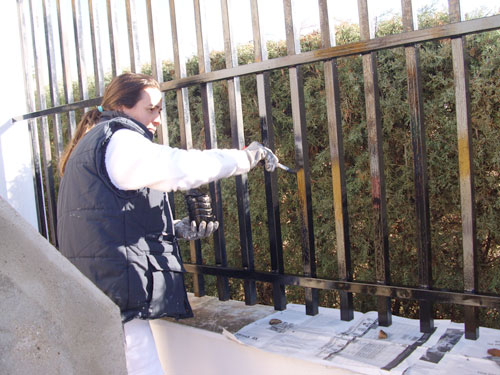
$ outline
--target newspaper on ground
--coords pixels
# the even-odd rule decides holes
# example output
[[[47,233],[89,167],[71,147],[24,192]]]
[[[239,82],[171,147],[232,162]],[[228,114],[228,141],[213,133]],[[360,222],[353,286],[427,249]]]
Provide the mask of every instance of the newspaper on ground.
[[[446,320],[436,320],[433,333],[420,333],[420,321],[393,316],[391,325],[387,327],[379,326],[377,312],[360,313],[355,311],[352,321],[340,321],[340,310],[320,307],[317,316],[307,316],[302,305],[289,304],[286,311],[277,312],[244,327],[234,334],[224,331],[225,336],[241,343],[271,352],[358,372],[362,374],[399,374],[404,375],[453,373],[454,375],[471,374],[500,374],[500,358],[488,353],[489,349],[496,348],[500,351],[500,331],[481,327],[479,338],[475,340],[465,340],[463,325]]]

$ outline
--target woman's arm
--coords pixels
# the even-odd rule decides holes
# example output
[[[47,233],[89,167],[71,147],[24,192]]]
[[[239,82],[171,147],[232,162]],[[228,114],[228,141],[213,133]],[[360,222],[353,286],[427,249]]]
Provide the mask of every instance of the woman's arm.
[[[234,149],[192,150],[185,150],[152,143],[141,135],[131,130],[121,129],[112,136],[108,145],[105,156],[105,162],[107,171],[112,183],[121,190],[132,190],[144,187],[148,187],[162,191],[187,190],[219,179],[249,172],[252,166],[247,152]]]

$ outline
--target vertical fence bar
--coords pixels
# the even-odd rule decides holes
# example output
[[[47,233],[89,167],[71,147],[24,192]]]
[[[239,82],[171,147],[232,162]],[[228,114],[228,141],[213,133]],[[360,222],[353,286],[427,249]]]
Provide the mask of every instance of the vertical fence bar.
[[[58,21],[59,35],[61,54],[61,60],[63,80],[64,95],[66,104],[72,103],[74,102],[73,93],[72,80],[70,70],[70,62],[68,54],[69,49],[68,44],[68,40],[66,34],[63,30],[62,17],[60,4],[60,0],[57,0],[57,7]],[[68,111],[68,135],[70,139],[75,132],[76,126],[75,111]]]
[[[350,245],[349,227],[347,203],[347,195],[342,128],[341,118],[339,81],[336,58],[324,62],[325,88],[328,124],[333,194],[335,217],[335,225],[337,244],[337,255],[339,280],[352,281]],[[331,32],[329,24],[327,2],[326,0],[319,0],[320,20],[322,48],[332,47]],[[354,315],[353,294],[339,290],[341,320],[352,320]]]
[[[51,104],[53,106],[60,106],[59,94],[57,90],[58,86],[58,82],[57,71],[55,63],[55,51],[54,38],[50,8],[47,11],[47,0],[43,0],[42,4],[45,35],[45,40],[47,63],[49,82],[49,89]],[[63,143],[61,119],[60,113],[52,116],[53,120],[53,137],[56,156],[56,164],[63,151]]]
[[[154,28],[156,21],[152,7],[151,0],[146,0],[146,8],[148,24],[148,31],[152,72],[152,76],[160,83],[163,82],[163,73],[161,64],[158,60],[156,52],[156,42]],[[158,129],[158,139],[161,144],[169,145],[167,121],[165,94],[163,91],[162,96],[162,108],[161,125]],[[171,198],[171,203],[173,203],[173,194],[170,194]]]
[[[136,72],[136,62],[135,51],[134,30],[134,26],[132,18],[131,0],[126,0],[126,11],[127,21],[128,39],[129,45],[130,67],[130,72]]]
[[[151,4],[151,0],[146,0],[146,12],[148,20],[148,27],[149,47],[149,51],[151,59],[151,75],[159,82],[163,82],[163,74],[161,74],[161,66],[159,66],[156,54],[156,48],[154,26],[155,22],[153,14],[153,8]]]
[[[176,90],[177,103],[179,119],[181,142],[181,146],[186,149],[190,149],[194,146],[192,144],[191,121],[189,107],[188,89],[186,87],[181,89]],[[175,0],[169,0],[172,39],[174,63],[175,75],[175,79],[185,78],[186,76],[185,58],[180,53],[175,5]]]
[[[94,84],[95,96],[100,96],[101,94],[99,88],[99,78],[98,59],[96,43],[95,28],[94,13],[93,4],[93,0],[88,0],[88,5],[89,17],[90,27],[91,45],[93,61],[94,80]]]
[[[417,237],[419,284],[420,288],[432,288],[432,263],[430,221],[429,199],[427,171],[427,160],[422,90],[418,47],[414,45],[405,47],[408,87],[408,100],[410,112],[410,123],[413,151],[415,202],[417,225]],[[431,301],[419,300],[420,332],[430,333],[434,330],[433,311],[433,305]],[[403,30],[407,32],[414,30],[412,5],[411,0],[402,0]]]
[[[271,173],[264,171],[269,237],[271,264],[272,272],[284,274],[283,248],[282,244],[278,190],[277,173]],[[273,121],[272,116],[271,92],[270,83],[269,72],[256,74],[260,126],[263,144],[273,150],[275,149]],[[261,34],[260,25],[260,20],[258,6],[258,0],[251,0],[251,9],[255,62],[261,62],[267,59],[267,49]],[[273,282],[273,301],[275,310],[284,310],[286,307],[286,301],[285,286],[278,282]]]
[[[215,261],[217,265],[223,266],[227,266],[226,246],[225,241],[224,232],[221,189],[219,181],[209,184],[212,200],[215,207],[215,213],[219,223],[219,228],[214,234],[214,239]],[[202,83],[200,86],[201,93],[206,149],[217,148],[214,104],[213,99],[213,89],[211,83]],[[201,8],[200,0],[194,0],[194,6],[197,40],[198,58],[199,73],[202,74],[210,71],[210,60],[208,48],[208,43],[203,21],[204,15]],[[217,276],[217,287],[220,300],[227,300],[230,298],[228,278],[223,276]]]
[[[94,9],[95,21],[94,33],[97,34],[96,43],[96,48],[97,52],[98,60],[97,68],[99,72],[99,80],[98,84],[99,90],[99,96],[103,95],[105,87],[104,57],[103,46],[103,42],[101,29],[102,25],[102,14],[99,8],[96,12]],[[102,2],[99,1],[97,4],[102,8]]]
[[[83,31],[80,4],[77,0],[72,0],[73,21],[75,40],[75,45],[77,65],[78,77],[80,100],[85,100],[89,98],[88,95],[87,70],[86,67],[85,55],[82,50],[83,46]]]
[[[248,184],[248,177],[246,173],[235,177],[236,181],[237,204],[238,210],[240,240],[242,263],[243,268],[250,271],[254,271],[254,256],[251,225],[250,214]],[[232,147],[238,149],[242,149],[245,145],[240,83],[239,77],[235,77],[227,80],[230,122],[231,126],[232,142]],[[237,52],[234,44],[230,20],[230,12],[228,0],[221,0],[222,17],[226,68],[229,69],[238,65],[238,61]],[[256,285],[255,280],[244,280],[245,305],[253,305],[257,302]]]
[[[187,88],[176,89],[177,106],[180,130],[181,147],[188,150],[193,148],[192,140],[191,121],[189,110],[189,100]],[[186,77],[186,69],[184,59],[180,54],[177,25],[177,20],[175,8],[175,0],[169,0],[172,39],[174,63],[175,75],[176,80]],[[205,286],[205,280],[202,274],[193,273],[193,287],[195,296],[200,297],[206,295]],[[201,241],[190,241],[190,251],[191,261],[199,265],[203,264],[201,248]]]
[[[375,228],[375,235],[374,242],[376,262],[376,279],[378,284],[390,284],[388,235],[386,205],[386,198],[382,144],[382,130],[379,99],[378,77],[376,64],[377,56],[375,51],[362,56],[368,135],[368,146],[369,150],[373,209]],[[392,323],[391,306],[391,299],[387,297],[377,297],[379,326],[388,326]],[[358,0],[358,7],[360,23],[361,40],[365,41],[370,39],[368,9],[366,0]]]
[[[117,51],[115,47],[114,29],[113,14],[113,8],[111,2],[111,0],[107,0],[107,15],[108,29],[110,49],[111,63],[112,75],[113,77],[117,76],[118,72],[117,65],[118,62]]]
[[[295,147],[298,191],[301,223],[302,256],[303,260],[304,275],[310,277],[316,277],[316,265],[312,210],[312,204],[307,136],[302,71],[300,66],[290,67],[289,72],[293,123],[295,139]],[[292,8],[292,0],[283,0],[284,7],[287,51],[288,55],[294,55],[300,52],[300,41],[295,29]],[[305,288],[305,294],[306,314],[315,316],[318,312],[318,290],[313,288]]]
[[[43,158],[42,161],[43,174],[46,194],[47,206],[48,238],[52,244],[56,244],[56,202],[54,186],[54,175],[53,166],[54,162],[52,158],[48,123],[46,115],[41,120],[41,145]],[[46,109],[46,101],[43,75],[39,68],[43,64],[39,61],[38,52],[35,25],[32,0],[29,0],[29,8],[33,47],[34,67],[37,97],[40,109]]]
[[[150,53],[152,75],[159,83],[163,82],[163,73],[161,63],[159,63],[156,51],[156,42],[154,34],[155,19],[152,7],[151,0],[146,0],[146,7]],[[158,129],[158,142],[164,145],[169,145],[169,136],[167,124],[166,101],[164,92],[162,92],[162,105],[161,124]],[[172,210],[172,214],[175,215],[175,207],[174,192],[168,192],[168,198]]]
[[[45,194],[44,190],[38,132],[37,127],[37,120],[31,118],[28,123],[31,141],[32,153],[32,160],[33,180],[35,191],[35,198],[39,231],[45,238],[49,239],[49,232],[47,218],[47,208],[45,202]],[[25,4],[23,0],[17,0],[17,7],[20,33],[21,39],[21,52],[23,64],[26,99],[27,108],[31,112],[35,111],[35,103],[32,73],[34,65],[29,52],[29,39],[25,16]]]
[[[476,217],[475,208],[474,185],[474,174],[472,160],[472,129],[470,109],[469,76],[467,58],[465,50],[465,37],[451,38],[455,91],[457,126],[459,171],[461,203],[463,254],[464,289],[466,293],[475,293],[478,285],[477,260]],[[479,337],[478,308],[471,306],[464,306],[465,334],[466,339],[471,339],[475,340]],[[449,0],[450,22],[461,22],[460,4],[458,0]]]
[[[93,57],[94,78],[95,94],[96,97],[102,96],[104,89],[104,82],[102,60],[100,45],[100,38],[98,17],[96,17],[95,10],[93,6],[93,0],[88,0],[89,14],[90,25],[91,41]]]
[[[148,32],[150,52],[152,75],[158,82],[162,82],[163,79],[160,80],[160,76],[161,66],[159,68],[156,53],[156,48],[154,32],[154,23],[152,7],[151,0],[146,0],[146,8],[148,27]]]

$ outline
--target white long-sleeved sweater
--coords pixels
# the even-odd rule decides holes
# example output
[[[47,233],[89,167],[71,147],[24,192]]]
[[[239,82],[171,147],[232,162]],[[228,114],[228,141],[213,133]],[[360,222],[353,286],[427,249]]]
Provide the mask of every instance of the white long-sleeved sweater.
[[[250,170],[250,162],[245,151],[233,149],[193,150],[185,150],[157,144],[151,142],[138,133],[127,129],[120,129],[112,136],[107,148],[105,156],[105,163],[107,171],[112,183],[118,188],[124,190],[132,190],[145,187],[167,192],[195,188],[201,185],[224,178],[245,173]]]

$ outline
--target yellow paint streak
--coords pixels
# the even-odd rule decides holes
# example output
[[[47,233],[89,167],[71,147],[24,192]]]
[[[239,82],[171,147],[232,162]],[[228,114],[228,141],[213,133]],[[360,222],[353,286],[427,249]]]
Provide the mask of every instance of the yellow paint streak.
[[[301,213],[303,218],[306,218],[307,216],[306,202],[305,177],[304,169],[305,168],[301,167],[297,170],[297,179],[298,189],[300,204]]]
[[[460,178],[461,182],[470,178],[470,158],[469,156],[470,152],[468,139],[466,136],[459,134],[458,143],[459,168],[460,174]]]
[[[345,239],[344,240],[343,223],[344,219],[343,218],[342,195],[341,187],[340,172],[340,166],[337,160],[333,160],[331,168],[332,172],[332,179],[333,197],[334,209],[335,225],[338,247],[339,245],[339,249],[343,246]]]
[[[338,225],[342,224],[342,199],[340,177],[340,169],[338,163],[332,162],[331,171],[332,169],[332,179],[333,179],[332,183],[334,203],[334,207],[336,220],[336,224]]]

